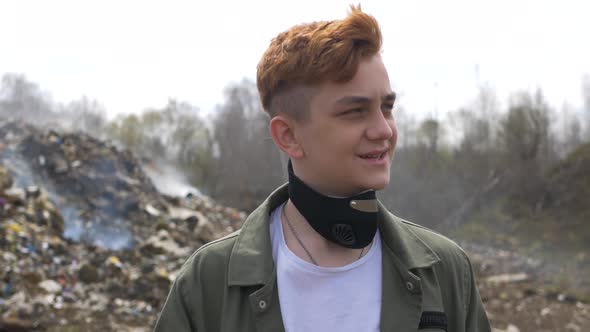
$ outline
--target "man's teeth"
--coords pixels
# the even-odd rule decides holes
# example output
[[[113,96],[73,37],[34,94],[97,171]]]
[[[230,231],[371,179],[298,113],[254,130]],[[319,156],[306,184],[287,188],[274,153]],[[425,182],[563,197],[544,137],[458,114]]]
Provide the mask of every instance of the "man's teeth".
[[[361,156],[362,158],[369,159],[377,159],[381,158],[383,154],[378,154],[374,155],[365,155]]]

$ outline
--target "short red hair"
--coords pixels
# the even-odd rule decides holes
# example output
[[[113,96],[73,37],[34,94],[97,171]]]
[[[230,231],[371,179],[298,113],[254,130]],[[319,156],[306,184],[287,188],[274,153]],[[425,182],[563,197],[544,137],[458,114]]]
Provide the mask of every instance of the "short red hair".
[[[279,110],[275,109],[273,100],[278,95],[300,86],[307,86],[321,83],[326,81],[347,82],[353,78],[358,68],[361,58],[378,54],[381,50],[382,40],[381,31],[376,19],[372,16],[362,12],[360,6],[351,6],[348,16],[343,20],[326,21],[297,25],[281,33],[272,40],[257,67],[257,85],[263,107],[269,115],[274,116]],[[297,118],[301,110],[293,115]]]

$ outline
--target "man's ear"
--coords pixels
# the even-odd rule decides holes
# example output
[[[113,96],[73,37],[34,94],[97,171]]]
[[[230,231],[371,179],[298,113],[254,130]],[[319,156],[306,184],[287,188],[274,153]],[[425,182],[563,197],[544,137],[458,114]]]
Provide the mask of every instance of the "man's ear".
[[[291,158],[298,159],[304,156],[304,152],[300,144],[297,140],[294,130],[295,126],[295,122],[294,120],[282,115],[277,115],[270,120],[269,126],[269,130],[276,146],[284,152]]]

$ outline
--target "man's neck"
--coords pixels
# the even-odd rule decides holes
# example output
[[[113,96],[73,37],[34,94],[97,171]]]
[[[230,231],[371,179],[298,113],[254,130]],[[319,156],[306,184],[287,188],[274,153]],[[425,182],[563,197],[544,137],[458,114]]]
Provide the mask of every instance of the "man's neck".
[[[295,231],[296,237],[289,226],[283,214],[281,218],[284,237],[288,248],[296,255],[302,259],[307,261],[313,263],[303,247],[297,239],[298,237],[318,265],[324,267],[338,267],[346,265],[358,260],[362,251],[365,255],[371,247],[372,243],[363,249],[352,249],[341,246],[326,239],[316,232],[297,209],[289,199],[284,212]]]

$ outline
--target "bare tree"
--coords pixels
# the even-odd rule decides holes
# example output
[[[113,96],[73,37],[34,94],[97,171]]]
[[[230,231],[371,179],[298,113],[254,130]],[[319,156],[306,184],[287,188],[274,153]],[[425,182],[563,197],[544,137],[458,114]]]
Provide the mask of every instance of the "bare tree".
[[[583,140],[583,131],[582,124],[576,112],[574,111],[572,106],[566,103],[564,104],[560,113],[562,118],[561,143],[561,149],[558,149],[560,158],[563,158],[572,151],[582,144]]]
[[[0,115],[10,118],[25,120],[32,123],[44,123],[54,118],[52,103],[49,96],[42,91],[37,84],[29,81],[24,75],[11,73],[3,75],[2,84],[0,88]]]
[[[62,111],[60,115],[62,117],[70,120],[71,129],[84,131],[98,138],[102,138],[104,134],[104,128],[107,122],[105,114],[106,112],[105,108],[96,100],[92,100],[85,96],[84,95],[81,99],[68,103]]]
[[[425,144],[430,153],[436,153],[438,150],[439,141],[441,137],[442,128],[438,120],[432,119],[426,119],[421,123],[419,132],[422,139],[423,144]]]
[[[586,130],[586,140],[590,140],[590,74],[586,74],[582,81],[582,93],[584,110],[584,114]]]
[[[409,146],[416,143],[415,141],[411,141],[415,138],[414,132],[416,131],[416,119],[402,106],[396,106],[394,113],[393,112],[398,133],[398,147],[404,147]]]
[[[214,138],[217,150],[215,171],[216,175],[212,186],[215,196],[234,206],[245,209],[251,209],[257,205],[278,185],[284,181],[280,156],[268,132],[268,117],[262,110],[254,83],[248,80],[244,80],[240,83],[231,85],[226,89],[224,102],[219,106],[214,124]]]
[[[519,94],[516,98],[516,102],[510,107],[505,119],[501,122],[500,136],[500,140],[506,154],[515,161],[525,162],[534,161],[541,156],[549,142],[549,108],[540,90],[533,96],[526,93]]]

